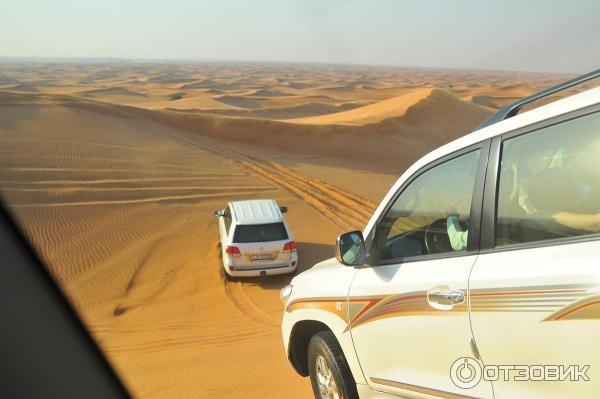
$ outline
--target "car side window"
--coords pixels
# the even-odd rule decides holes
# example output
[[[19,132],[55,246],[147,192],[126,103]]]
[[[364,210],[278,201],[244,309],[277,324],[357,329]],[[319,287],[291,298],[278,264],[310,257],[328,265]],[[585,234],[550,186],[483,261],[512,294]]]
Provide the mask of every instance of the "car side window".
[[[471,204],[479,161],[480,150],[475,150],[438,165],[421,174],[404,189],[387,212],[376,229],[375,239],[371,252],[375,251],[378,260],[385,261],[434,254],[447,253],[466,250],[469,229]]]
[[[600,113],[595,113],[530,133],[505,140],[502,146],[502,154],[498,190],[496,234],[496,246],[533,242],[550,239],[600,233]]]
[[[230,206],[228,204],[225,209],[223,219],[224,217],[224,221],[226,232],[226,234],[229,234],[232,221]]]

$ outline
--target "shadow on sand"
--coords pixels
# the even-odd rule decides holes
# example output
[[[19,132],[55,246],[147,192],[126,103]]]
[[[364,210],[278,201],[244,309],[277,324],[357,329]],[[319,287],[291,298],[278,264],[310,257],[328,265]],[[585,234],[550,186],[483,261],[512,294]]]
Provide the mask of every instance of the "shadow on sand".
[[[311,268],[315,264],[323,260],[330,258],[334,256],[334,245],[330,245],[304,242],[298,242],[297,247],[299,262],[296,274],[300,273]],[[259,277],[253,277],[238,279],[245,285],[256,285],[266,289],[279,289],[288,284],[295,275],[289,274],[291,275],[279,275]]]

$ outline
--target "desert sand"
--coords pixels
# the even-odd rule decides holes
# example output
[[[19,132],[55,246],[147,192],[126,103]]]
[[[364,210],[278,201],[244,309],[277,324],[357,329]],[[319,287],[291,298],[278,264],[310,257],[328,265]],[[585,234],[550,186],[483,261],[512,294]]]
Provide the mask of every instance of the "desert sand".
[[[562,75],[521,74],[487,71],[427,70],[401,68],[271,64],[0,64],[0,193],[32,243],[133,395],[145,398],[223,397],[236,398],[311,398],[309,381],[296,375],[286,360],[279,328],[283,309],[277,291],[292,278],[287,276],[226,281],[219,261],[217,222],[212,212],[234,199],[273,198],[290,209],[286,217],[298,244],[300,271],[333,255],[334,238],[343,231],[363,227],[384,194],[406,167],[426,152],[468,132],[499,107],[519,97],[566,79]]]

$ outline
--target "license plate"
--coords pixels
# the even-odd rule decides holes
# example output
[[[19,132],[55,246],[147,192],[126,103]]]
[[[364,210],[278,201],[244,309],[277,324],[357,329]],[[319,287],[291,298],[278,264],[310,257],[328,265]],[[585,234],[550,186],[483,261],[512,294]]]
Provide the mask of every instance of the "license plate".
[[[256,255],[251,255],[250,259],[252,260],[250,261],[266,261],[273,260],[273,258],[272,254],[258,254]]]

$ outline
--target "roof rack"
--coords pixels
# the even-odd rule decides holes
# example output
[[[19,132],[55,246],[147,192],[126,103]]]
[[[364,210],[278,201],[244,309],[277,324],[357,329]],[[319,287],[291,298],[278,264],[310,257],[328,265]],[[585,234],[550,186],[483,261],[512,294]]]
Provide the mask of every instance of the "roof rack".
[[[486,119],[483,123],[478,126],[476,130],[480,129],[504,120],[512,117],[518,114],[518,113],[523,106],[572,87],[594,79],[600,77],[600,68],[594,71],[547,89],[540,92],[524,98],[514,103],[507,105]]]

